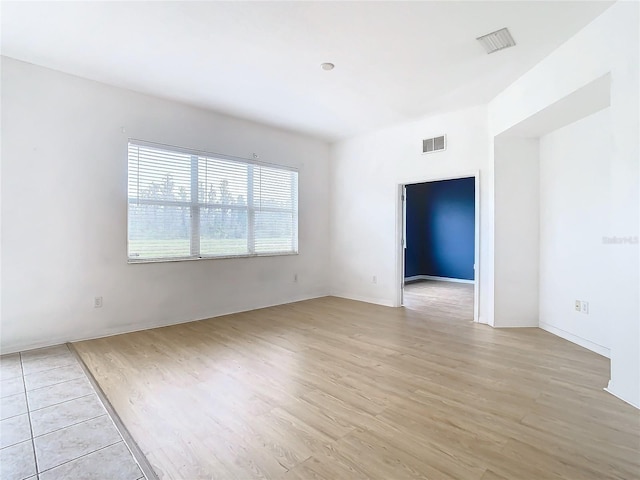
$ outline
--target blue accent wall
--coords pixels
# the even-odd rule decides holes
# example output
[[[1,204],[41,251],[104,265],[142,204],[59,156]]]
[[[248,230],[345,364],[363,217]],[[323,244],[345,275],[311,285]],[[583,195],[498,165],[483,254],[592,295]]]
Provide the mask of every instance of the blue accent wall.
[[[470,280],[474,280],[475,198],[475,178],[464,178],[410,185],[406,185],[406,228],[405,277],[420,275],[427,275]]]

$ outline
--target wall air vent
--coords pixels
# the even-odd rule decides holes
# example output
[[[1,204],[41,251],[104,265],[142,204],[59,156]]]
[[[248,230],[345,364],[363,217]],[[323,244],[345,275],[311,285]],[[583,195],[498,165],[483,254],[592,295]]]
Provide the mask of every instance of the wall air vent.
[[[515,42],[508,29],[507,28],[503,28],[496,31],[477,38],[477,39],[485,49],[488,54],[510,47],[515,46]]]
[[[441,135],[441,136],[425,139],[423,140],[423,144],[422,153],[433,153],[445,150],[446,148],[446,135]]]

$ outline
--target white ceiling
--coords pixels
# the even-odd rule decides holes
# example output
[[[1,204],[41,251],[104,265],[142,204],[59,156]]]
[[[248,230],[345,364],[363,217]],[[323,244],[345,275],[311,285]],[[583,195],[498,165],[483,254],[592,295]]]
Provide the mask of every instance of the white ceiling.
[[[438,111],[455,109],[488,101],[607,8],[612,2],[475,1],[409,2],[21,2],[2,1],[1,54],[95,80],[316,136],[330,141]],[[488,56],[474,38],[507,26],[518,45]],[[337,68],[328,72],[319,68],[322,62],[333,62]]]

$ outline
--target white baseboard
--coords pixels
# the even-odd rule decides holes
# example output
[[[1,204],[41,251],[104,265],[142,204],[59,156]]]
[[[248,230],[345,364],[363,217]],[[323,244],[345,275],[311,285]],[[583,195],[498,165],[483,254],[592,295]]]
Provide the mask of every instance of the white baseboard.
[[[189,319],[175,321],[161,322],[148,322],[127,326],[121,326],[101,329],[94,332],[81,334],[76,336],[68,336],[50,337],[46,340],[11,344],[2,347],[1,352],[3,355],[68,343],[90,340],[157,328],[204,320],[237,313],[241,313],[254,310],[319,298],[328,296],[327,292],[299,296],[293,299],[278,303],[272,303],[261,305],[236,307],[201,318]]]
[[[531,325],[492,325],[493,328],[498,329],[508,329],[527,328],[537,328],[540,326],[536,323],[532,323]]]
[[[605,357],[610,358],[610,349],[561,329],[546,323],[540,322],[538,327],[557,336],[588,349]]]
[[[457,283],[474,284],[475,282],[474,280],[460,279],[427,275],[415,275],[417,276],[405,277],[405,282],[409,281],[426,280],[441,281]]]
[[[612,384],[611,380],[610,380],[607,387],[603,389],[605,391],[619,399],[624,402],[640,410],[640,405],[637,405],[627,400],[616,393],[615,392],[614,388],[612,388]]]
[[[341,292],[341,293],[332,292],[330,295],[336,297],[368,303],[384,306],[391,307],[395,307],[394,303],[385,299],[379,298],[370,297],[354,294]]]

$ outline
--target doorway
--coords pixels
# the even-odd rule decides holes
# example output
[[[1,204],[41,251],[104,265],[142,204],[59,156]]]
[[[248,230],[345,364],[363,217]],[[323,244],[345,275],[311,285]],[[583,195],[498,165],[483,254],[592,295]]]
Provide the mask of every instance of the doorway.
[[[399,189],[401,209],[400,215],[399,268],[400,275],[398,280],[400,305],[410,309],[417,309],[429,314],[445,318],[455,318],[478,321],[479,229],[479,180],[478,173],[450,178],[429,179],[421,182],[401,184]]]

